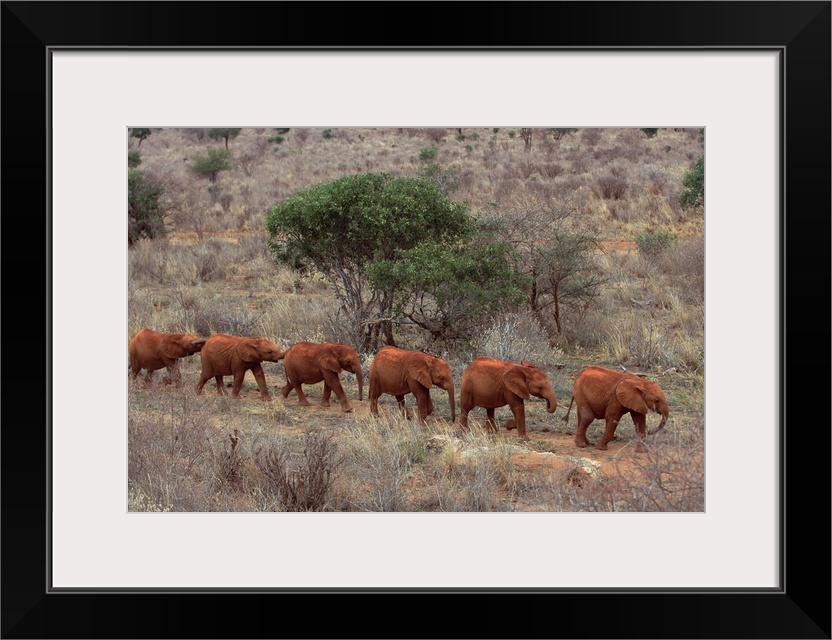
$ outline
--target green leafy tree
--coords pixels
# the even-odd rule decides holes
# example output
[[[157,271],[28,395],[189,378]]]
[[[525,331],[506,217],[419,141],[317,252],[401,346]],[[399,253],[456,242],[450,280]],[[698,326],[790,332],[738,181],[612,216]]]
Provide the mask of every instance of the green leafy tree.
[[[454,202],[445,197],[433,183],[422,178],[392,176],[384,172],[344,176],[331,182],[304,189],[273,207],[266,220],[274,259],[303,273],[316,272],[323,274],[330,284],[339,304],[339,314],[346,315],[346,324],[353,333],[355,346],[362,351],[375,350],[383,341],[393,345],[393,317],[398,291],[394,282],[373,286],[369,277],[369,266],[381,261],[397,262],[403,253],[424,243],[449,244],[470,236],[474,229],[474,221],[464,204]]]
[[[207,155],[198,156],[194,158],[190,166],[191,170],[200,175],[207,178],[212,184],[216,183],[219,173],[232,167],[228,151],[220,149],[210,149]]]
[[[229,139],[235,139],[239,134],[242,128],[209,128],[205,131],[208,138],[214,140],[224,139],[226,152],[228,149]]]
[[[487,318],[521,304],[525,298],[525,279],[513,269],[515,249],[509,244],[480,230],[464,240],[450,244],[431,242],[397,252],[394,260],[376,262],[368,266],[371,284],[376,288],[393,291],[394,316],[400,322],[408,321],[428,332],[432,340],[450,343],[459,340],[468,340]]]
[[[137,169],[128,169],[128,246],[132,246],[139,238],[153,238],[165,235],[165,225],[164,221],[166,212],[162,199],[164,191],[158,183],[147,177],[145,173]]]
[[[151,135],[151,128],[131,128],[129,131],[129,136],[138,139],[138,147],[140,147],[142,141]]]
[[[682,208],[690,208],[704,205],[704,156],[702,155],[696,161],[693,168],[683,176],[683,185],[685,188],[681,194],[679,199],[679,203]]]

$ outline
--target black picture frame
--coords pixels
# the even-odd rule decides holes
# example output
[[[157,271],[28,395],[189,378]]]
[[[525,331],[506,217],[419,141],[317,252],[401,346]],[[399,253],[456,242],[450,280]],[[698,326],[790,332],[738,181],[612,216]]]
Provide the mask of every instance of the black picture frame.
[[[533,638],[830,638],[830,431],[828,427],[829,365],[830,203],[830,2],[751,2],[459,2],[381,4],[370,3],[220,2],[2,2],[3,171],[3,284],[6,337],[2,357],[5,373],[2,439],[2,542],[2,638],[486,637]],[[54,593],[48,587],[50,389],[62,381],[50,379],[50,326],[59,321],[50,312],[49,104],[50,50],[63,47],[95,49],[142,47],[414,48],[609,48],[656,50],[684,47],[706,50],[763,49],[779,50],[784,84],[781,99],[781,332],[781,532],[780,589],[768,590],[515,590],[316,590],[278,593],[224,590],[173,593],[155,591]],[[750,424],[754,419],[753,401],[747,398]]]

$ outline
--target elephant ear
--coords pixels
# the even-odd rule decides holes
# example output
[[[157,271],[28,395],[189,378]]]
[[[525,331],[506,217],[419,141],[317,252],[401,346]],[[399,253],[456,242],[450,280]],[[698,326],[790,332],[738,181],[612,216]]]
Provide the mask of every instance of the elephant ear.
[[[331,371],[335,373],[340,373],[342,370],[338,357],[334,352],[330,351],[324,353],[319,359],[318,363],[322,369]]]
[[[528,400],[530,397],[527,378],[521,367],[513,366],[503,375],[504,384],[509,390],[525,400]]]
[[[162,354],[166,357],[172,359],[184,357],[187,353],[186,349],[177,342],[182,337],[173,335],[163,339],[161,347]]]
[[[421,362],[412,369],[412,375],[414,379],[420,383],[424,388],[432,388],[432,378],[427,363]]]
[[[616,387],[616,396],[619,402],[627,408],[638,413],[647,414],[649,410],[644,400],[643,394],[644,384],[642,380],[637,378],[623,378]]]
[[[237,354],[244,362],[261,362],[262,360],[255,341],[250,339],[243,339],[238,342],[236,349]]]

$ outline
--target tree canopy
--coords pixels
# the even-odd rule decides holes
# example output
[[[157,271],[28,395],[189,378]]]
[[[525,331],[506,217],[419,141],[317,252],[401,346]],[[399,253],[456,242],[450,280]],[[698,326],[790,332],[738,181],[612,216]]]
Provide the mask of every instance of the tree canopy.
[[[140,238],[152,238],[165,235],[164,219],[166,212],[161,200],[164,191],[161,186],[146,176],[144,172],[137,169],[128,169],[128,246],[132,245]]]
[[[273,207],[266,222],[274,259],[302,272],[316,271],[324,275],[330,284],[353,332],[353,340],[361,350],[376,349],[383,337],[389,345],[394,343],[393,325],[416,323],[417,315],[404,312],[416,297],[431,297],[431,308],[445,308],[451,294],[437,285],[455,275],[450,265],[456,261],[459,269],[473,277],[482,277],[471,268],[470,239],[476,234],[477,224],[464,204],[452,201],[444,196],[433,181],[420,177],[397,177],[384,173],[366,173],[347,176],[303,190]],[[438,316],[434,313],[430,320],[420,317],[419,325],[434,332]],[[436,270],[429,276],[428,267]],[[466,272],[465,258],[470,262]]]
[[[228,149],[229,138],[233,139],[239,135],[241,128],[208,128],[206,131],[207,136],[211,139],[215,140],[224,139],[226,152]]]

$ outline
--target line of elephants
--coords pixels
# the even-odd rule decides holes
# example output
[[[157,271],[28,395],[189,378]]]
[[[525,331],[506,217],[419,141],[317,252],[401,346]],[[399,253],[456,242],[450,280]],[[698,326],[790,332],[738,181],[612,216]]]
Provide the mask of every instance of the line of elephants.
[[[324,382],[321,405],[328,408],[333,391],[345,413],[353,410],[338,377],[342,370],[356,374],[359,401],[363,400],[363,374],[358,353],[349,345],[338,343],[297,342],[284,351],[266,338],[215,334],[205,339],[190,334],[158,332],[145,328],[137,332],[128,344],[131,378],[135,382],[141,369],[146,370],[145,383],[150,384],[153,372],[165,368],[169,373],[164,383],[182,384],[178,360],[200,352],[202,365],[196,392],[201,393],[206,382],[214,377],[218,393],[225,394],[223,376],[233,376],[231,397],[238,398],[246,371],[252,371],[263,401],[271,401],[261,362],[283,362],[287,380],[280,392],[285,399],[294,389],[302,406],[310,405],[301,385]],[[637,451],[645,451],[645,437],[664,428],[669,414],[668,404],[660,385],[634,374],[596,366],[587,366],[575,378],[568,410],[562,421],[567,422],[574,402],[578,419],[574,441],[579,448],[592,445],[585,435],[589,426],[596,418],[605,420],[605,433],[594,443],[595,449],[606,450],[623,415],[630,414],[638,436]],[[546,400],[548,413],[553,413],[557,405],[554,390],[546,373],[528,361],[517,363],[481,356],[474,359],[463,372],[460,382],[460,426],[467,429],[469,412],[476,407],[485,408],[487,427],[496,432],[495,409],[508,405],[514,416],[503,425],[509,430],[516,429],[519,437],[526,440],[525,400],[533,396]],[[370,413],[378,416],[378,399],[383,393],[394,396],[402,413],[411,419],[404,397],[410,393],[415,397],[420,421],[424,422],[434,409],[429,390],[435,386],[448,392],[452,423],[456,421],[453,374],[447,362],[435,354],[386,346],[377,352],[369,368]],[[661,420],[657,428],[647,433],[646,414],[650,411],[660,414]]]

